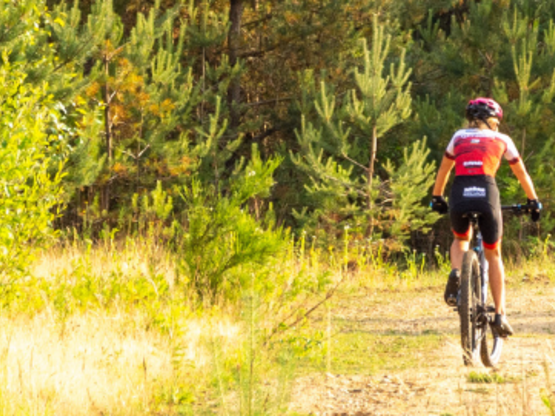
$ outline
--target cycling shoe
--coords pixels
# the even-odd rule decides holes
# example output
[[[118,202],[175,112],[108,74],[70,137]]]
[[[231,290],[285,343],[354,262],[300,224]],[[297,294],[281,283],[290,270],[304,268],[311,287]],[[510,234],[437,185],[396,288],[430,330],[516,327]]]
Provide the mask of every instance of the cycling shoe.
[[[494,320],[492,324],[492,330],[499,336],[503,338],[515,334],[507,319],[505,315],[495,314]]]
[[[457,302],[457,296],[460,284],[460,273],[458,269],[453,269],[450,273],[444,294],[444,299],[448,306],[456,306]]]

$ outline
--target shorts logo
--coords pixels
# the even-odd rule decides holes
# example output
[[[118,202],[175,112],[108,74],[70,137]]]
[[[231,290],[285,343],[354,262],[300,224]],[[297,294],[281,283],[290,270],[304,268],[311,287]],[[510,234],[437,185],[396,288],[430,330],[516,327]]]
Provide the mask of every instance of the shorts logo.
[[[478,139],[473,139],[472,138],[471,143],[475,144],[476,143],[480,143],[480,140]]]
[[[468,188],[464,188],[463,193],[463,197],[474,198],[481,198],[486,197],[486,190],[485,188],[475,187],[470,187]]]
[[[464,167],[479,167],[483,166],[483,162],[481,161],[465,161],[463,164]]]

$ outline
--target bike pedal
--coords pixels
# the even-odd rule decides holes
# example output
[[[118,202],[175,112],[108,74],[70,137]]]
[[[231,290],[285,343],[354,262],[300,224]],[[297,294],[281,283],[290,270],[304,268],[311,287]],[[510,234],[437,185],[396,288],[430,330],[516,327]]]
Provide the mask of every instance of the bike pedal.
[[[495,312],[495,307],[490,305],[486,307],[486,312]]]

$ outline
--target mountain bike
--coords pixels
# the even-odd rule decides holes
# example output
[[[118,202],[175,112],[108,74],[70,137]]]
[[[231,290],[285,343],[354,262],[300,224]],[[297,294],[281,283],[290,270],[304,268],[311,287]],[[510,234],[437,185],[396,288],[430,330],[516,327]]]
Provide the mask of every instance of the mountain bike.
[[[457,298],[457,305],[456,309],[460,318],[461,343],[463,350],[463,358],[465,365],[472,365],[478,362],[478,355],[484,365],[488,367],[495,367],[499,361],[503,345],[503,338],[497,333],[493,324],[495,313],[495,307],[487,305],[488,285],[488,263],[484,255],[482,235],[479,230],[478,223],[480,212],[468,212],[466,215],[469,219],[474,231],[472,248],[464,254],[461,271],[459,292]],[[517,215],[528,214],[534,207],[527,205],[519,205],[502,206],[502,211],[509,211]],[[488,340],[488,326],[491,333],[491,340]]]

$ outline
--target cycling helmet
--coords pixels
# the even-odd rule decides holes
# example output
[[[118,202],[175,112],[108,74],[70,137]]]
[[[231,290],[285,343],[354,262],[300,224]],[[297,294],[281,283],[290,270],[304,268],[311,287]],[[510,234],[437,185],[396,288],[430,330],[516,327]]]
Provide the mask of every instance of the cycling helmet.
[[[501,107],[497,102],[490,98],[479,97],[473,100],[470,100],[466,108],[466,118],[470,121],[475,119],[484,120],[491,117],[495,117],[501,120],[503,116],[503,111]]]

